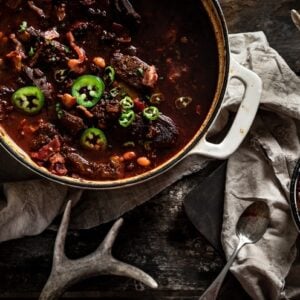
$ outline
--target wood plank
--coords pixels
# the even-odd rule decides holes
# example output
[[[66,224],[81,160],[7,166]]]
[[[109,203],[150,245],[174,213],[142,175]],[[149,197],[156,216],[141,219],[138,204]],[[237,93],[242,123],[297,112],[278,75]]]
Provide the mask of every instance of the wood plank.
[[[156,278],[160,284],[160,290],[201,290],[201,286],[207,286],[219,271],[223,264],[222,258],[205,242],[187,219],[182,208],[182,200],[186,193],[206,175],[204,174],[197,174],[178,183],[166,190],[154,199],[125,216],[125,222],[114,249],[114,254],[118,258],[142,268]],[[37,237],[32,237],[0,244],[0,294],[11,291],[17,292],[36,291],[41,289],[46,280],[50,270],[55,232],[48,231]],[[109,224],[87,231],[75,231],[68,234],[66,250],[69,257],[74,258],[88,254],[96,248],[110,226]],[[145,288],[132,280],[109,277],[87,281],[81,284],[77,289],[110,291],[112,288],[118,291],[143,289]],[[15,282],[20,282],[16,287]]]
[[[290,10],[295,9],[300,10],[300,1],[296,0],[247,0],[221,0],[220,2],[225,16],[229,31],[232,33],[252,31],[264,31],[269,41],[270,45],[280,53],[294,71],[300,74],[300,33],[294,25],[290,17]]]

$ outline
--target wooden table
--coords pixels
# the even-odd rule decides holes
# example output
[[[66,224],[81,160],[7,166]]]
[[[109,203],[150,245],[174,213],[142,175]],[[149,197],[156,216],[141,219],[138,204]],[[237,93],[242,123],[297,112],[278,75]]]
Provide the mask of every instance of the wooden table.
[[[125,222],[113,251],[115,256],[120,259],[139,267],[153,276],[159,283],[159,290],[151,290],[132,280],[110,276],[94,278],[73,287],[65,296],[76,298],[127,299],[195,299],[199,296],[216,276],[224,264],[224,260],[199,234],[186,217],[182,204],[183,199],[188,192],[200,182],[215,168],[217,164],[212,164],[202,172],[193,175],[178,182],[144,205],[125,215]],[[230,32],[257,31],[261,30],[265,32],[272,47],[278,50],[296,73],[300,74],[300,34],[294,27],[290,19],[290,8],[300,9],[300,2],[296,0],[223,0],[221,2]],[[53,246],[56,233],[49,230],[38,236],[0,244],[0,298],[36,298],[39,294],[48,277],[51,267]],[[102,239],[110,226],[109,224],[88,231],[72,232],[68,233],[66,253],[72,258],[80,257],[94,250]],[[220,298],[225,299],[230,295],[231,299],[248,299],[235,279],[227,280],[227,285]]]

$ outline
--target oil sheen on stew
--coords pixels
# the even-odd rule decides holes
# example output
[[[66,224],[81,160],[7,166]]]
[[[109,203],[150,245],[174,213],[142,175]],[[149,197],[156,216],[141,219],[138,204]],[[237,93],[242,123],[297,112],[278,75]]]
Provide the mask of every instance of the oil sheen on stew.
[[[202,7],[201,2],[196,0],[161,1],[131,0],[99,0],[63,1],[39,0],[31,1],[10,0],[1,2],[0,21],[0,123],[9,135],[32,159],[37,165],[45,167],[54,175],[97,180],[113,180],[130,177],[146,172],[160,165],[180,151],[193,137],[200,127],[210,108],[217,85],[218,63],[217,46],[211,24]]]

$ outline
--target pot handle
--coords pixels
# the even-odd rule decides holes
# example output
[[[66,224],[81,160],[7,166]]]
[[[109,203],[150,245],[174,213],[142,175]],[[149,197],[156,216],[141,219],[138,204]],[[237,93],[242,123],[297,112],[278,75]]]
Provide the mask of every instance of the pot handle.
[[[219,159],[225,159],[235,152],[243,141],[251,127],[257,112],[259,106],[262,90],[262,82],[258,75],[246,68],[242,66],[235,60],[231,58],[231,63],[230,68],[229,79],[236,78],[240,80],[245,85],[245,90],[243,98],[232,125],[226,136],[220,144],[209,143],[206,139],[208,132],[203,136],[199,142],[188,154],[196,154]]]

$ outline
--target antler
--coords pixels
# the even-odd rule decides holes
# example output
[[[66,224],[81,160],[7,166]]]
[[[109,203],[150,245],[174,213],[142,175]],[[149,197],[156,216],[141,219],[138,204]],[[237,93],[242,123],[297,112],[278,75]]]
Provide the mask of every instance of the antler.
[[[64,214],[57,236],[55,244],[52,270],[49,278],[40,296],[39,300],[51,300],[58,299],[68,287],[81,280],[98,275],[105,275],[110,274],[129,277],[139,281],[152,288],[157,288],[158,286],[155,280],[140,269],[117,260],[112,256],[111,251],[114,242],[118,234],[120,228],[123,222],[123,218],[116,221],[111,229],[103,241],[94,253],[82,258],[74,260],[71,260],[66,257],[64,251],[65,241],[70,217],[71,205],[71,201],[69,201],[66,207]]]
[[[296,10],[292,10],[291,12],[291,16],[294,23],[299,30],[300,30],[300,15]]]

